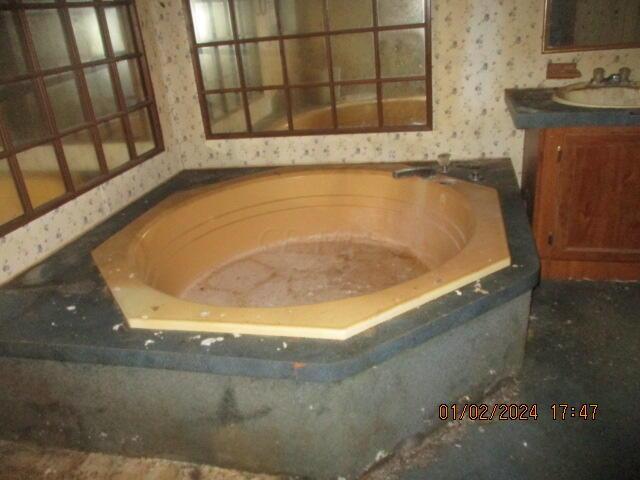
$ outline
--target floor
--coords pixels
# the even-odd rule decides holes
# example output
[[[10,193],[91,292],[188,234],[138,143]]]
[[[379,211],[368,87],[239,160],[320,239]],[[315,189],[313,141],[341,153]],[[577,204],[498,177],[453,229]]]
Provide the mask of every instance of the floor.
[[[443,423],[441,430],[423,440],[411,440],[393,456],[383,461],[363,477],[367,480],[524,479],[625,479],[640,478],[640,410],[636,404],[640,394],[640,284],[580,282],[544,282],[534,293],[526,357],[522,372],[518,379],[507,382],[484,401],[491,407],[495,403],[537,404],[538,418],[525,420],[459,421]],[[161,460],[142,460],[49,449],[4,442],[0,444],[0,479],[68,479],[79,480],[180,479],[263,480],[276,478]],[[597,404],[594,420],[571,416],[569,409],[566,420],[552,420],[551,405],[563,403],[578,407],[583,404]]]

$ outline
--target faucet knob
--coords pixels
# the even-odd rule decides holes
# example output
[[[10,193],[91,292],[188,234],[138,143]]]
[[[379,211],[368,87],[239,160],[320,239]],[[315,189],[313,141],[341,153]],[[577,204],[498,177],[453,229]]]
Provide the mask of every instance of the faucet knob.
[[[628,83],[630,80],[631,69],[627,67],[621,67],[619,71],[620,79],[622,83]]]
[[[447,153],[442,153],[437,156],[437,161],[441,168],[441,172],[445,175],[448,171],[448,167],[450,163],[451,159],[451,154]]]
[[[595,68],[593,71],[593,76],[591,81],[594,83],[602,83],[604,80],[605,72],[604,68]]]

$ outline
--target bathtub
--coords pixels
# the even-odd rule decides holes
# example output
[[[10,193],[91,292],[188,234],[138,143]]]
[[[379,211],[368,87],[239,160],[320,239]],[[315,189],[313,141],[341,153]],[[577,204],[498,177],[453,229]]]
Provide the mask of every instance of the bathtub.
[[[394,178],[391,171],[404,165],[283,169],[174,194],[143,214],[92,252],[93,257],[131,328],[318,338],[344,340],[510,265],[510,256],[497,192],[492,188],[443,176]]]

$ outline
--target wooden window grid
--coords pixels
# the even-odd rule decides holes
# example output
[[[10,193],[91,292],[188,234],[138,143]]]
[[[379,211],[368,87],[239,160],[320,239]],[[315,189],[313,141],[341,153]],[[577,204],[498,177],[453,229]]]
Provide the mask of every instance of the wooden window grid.
[[[424,0],[424,22],[393,25],[380,25],[378,13],[378,0],[372,0],[372,26],[367,27],[331,30],[329,24],[329,0],[323,0],[323,30],[310,32],[291,34],[284,33],[280,11],[280,0],[274,0],[277,31],[277,35],[240,38],[238,32],[237,12],[235,6],[237,0],[227,0],[233,38],[228,40],[197,42],[194,27],[190,0],[184,0],[191,51],[202,118],[206,139],[219,139],[336,134],[420,131],[431,131],[433,126],[432,107],[431,42],[430,27],[431,23],[430,0]],[[418,29],[424,29],[425,51],[425,71],[423,75],[416,75],[396,77],[383,77],[381,71],[381,59],[379,33],[384,32]],[[334,80],[334,70],[330,39],[337,34],[372,33],[375,63],[375,78],[368,79]],[[420,125],[385,125],[383,103],[383,86],[412,81],[425,81],[426,104],[425,123]],[[292,84],[287,67],[285,41],[293,39],[315,38],[322,37],[325,42],[325,54],[329,81]],[[271,85],[251,87],[246,85],[240,45],[276,41],[279,45],[283,81],[282,85]],[[342,127],[338,125],[338,109],[336,97],[336,87],[352,85],[375,85],[378,125],[362,127]],[[332,128],[296,129],[293,120],[294,115],[291,95],[292,89],[310,89],[316,87],[329,87]],[[231,88],[205,89],[198,49],[205,47],[219,47],[230,46],[234,48],[240,86]],[[288,130],[255,131],[252,125],[248,94],[252,92],[266,92],[272,90],[284,91],[286,100],[286,118],[288,122]],[[214,133],[211,128],[210,114],[207,104],[206,95],[238,93],[242,98],[246,128],[246,132]]]
[[[37,104],[44,117],[48,135],[15,147],[11,135],[0,113],[0,162],[7,162],[24,214],[0,225],[1,236],[54,209],[66,202],[154,156],[164,150],[163,140],[137,12],[134,0],[103,0],[83,1],[53,0],[49,3],[31,3],[27,0],[0,0],[0,13],[9,12],[18,27],[20,40],[26,66],[26,73],[10,76],[0,76],[0,87],[29,81],[36,93]],[[53,145],[57,163],[67,192],[41,205],[33,206],[17,157],[18,154],[43,145]],[[33,37],[27,17],[27,10],[46,10],[58,11],[70,60],[69,65],[41,70]],[[73,73],[85,122],[63,130],[59,130],[45,81],[49,77],[64,73]],[[96,153],[100,171],[96,177],[80,185],[74,185],[61,140],[71,134],[88,131]],[[82,62],[70,15],[71,9],[94,7],[97,17],[106,58]],[[117,111],[100,117],[96,116],[85,73],[86,68],[107,66],[117,106]],[[119,119],[124,130],[129,159],[122,165],[109,169],[98,128],[115,119]],[[112,7],[124,7],[128,24],[132,34],[133,52],[119,55],[114,52],[105,10]],[[127,60],[133,60],[137,66],[145,99],[132,105],[127,105],[118,71],[118,63]],[[129,116],[141,111],[147,112],[154,147],[140,155],[136,154],[135,140]]]

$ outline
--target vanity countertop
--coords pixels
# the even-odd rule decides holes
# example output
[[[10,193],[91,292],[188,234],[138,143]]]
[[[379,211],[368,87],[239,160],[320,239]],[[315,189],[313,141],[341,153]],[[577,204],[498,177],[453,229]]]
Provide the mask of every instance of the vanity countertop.
[[[505,94],[505,99],[516,128],[521,129],[530,129],[579,126],[627,126],[640,125],[640,109],[618,109],[574,107],[552,101],[553,88],[532,88],[530,89],[506,89]]]

